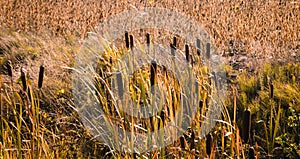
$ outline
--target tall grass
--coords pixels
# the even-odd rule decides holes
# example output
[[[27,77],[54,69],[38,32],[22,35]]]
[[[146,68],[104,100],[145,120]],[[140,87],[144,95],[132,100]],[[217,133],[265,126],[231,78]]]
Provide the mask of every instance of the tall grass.
[[[0,98],[1,132],[0,154],[1,158],[113,158],[247,158],[260,158],[277,157],[300,158],[299,141],[300,69],[297,63],[283,63],[289,61],[299,61],[299,3],[295,1],[266,1],[262,0],[245,2],[240,0],[207,2],[201,1],[177,2],[169,0],[161,2],[155,1],[133,1],[131,5],[126,0],[115,3],[111,1],[90,1],[46,1],[40,2],[18,1],[0,1],[0,23],[1,27],[0,38]],[[76,112],[71,91],[71,72],[76,54],[79,49],[81,39],[104,19],[126,9],[132,9],[145,6],[164,7],[177,10],[189,15],[205,26],[224,55],[247,52],[249,56],[255,57],[257,61],[271,59],[271,65],[267,64],[258,68],[254,74],[245,71],[237,74],[237,79],[231,80],[234,84],[233,91],[228,90],[228,99],[223,105],[222,116],[216,126],[206,138],[199,137],[199,131],[205,116],[208,101],[204,100],[199,102],[200,109],[192,125],[193,129],[189,129],[173,143],[162,149],[158,149],[141,154],[135,153],[122,153],[95,140],[92,135],[82,124]],[[167,100],[175,102],[178,95],[169,88],[180,89],[170,72],[164,72],[162,67],[151,70],[152,66],[147,66],[135,73],[135,78],[130,80],[130,88],[133,93],[133,98],[141,103],[147,101],[146,92],[153,83],[170,83],[169,87],[165,85],[160,85],[167,93]],[[166,110],[147,121],[139,121],[124,115],[119,125],[133,133],[154,130],[173,120],[172,112],[176,112],[176,107],[168,106]],[[105,67],[99,67],[102,72],[103,77],[109,77],[109,73],[113,72],[112,67],[120,56],[134,45],[133,41],[140,38],[139,34],[131,33],[126,35],[126,47],[122,50],[111,50],[105,60]],[[108,79],[95,82],[99,91],[99,97],[107,114],[114,116],[119,115],[111,104],[110,97],[106,95],[103,83],[110,83]],[[184,50],[185,43],[179,38],[169,35],[158,37],[159,33],[154,31],[146,42],[150,44],[154,40],[172,42],[173,50]],[[199,55],[203,54],[198,44],[196,49],[189,48],[187,59],[196,61]],[[207,68],[197,65],[193,65],[194,71],[201,77],[208,72]],[[248,115],[243,117],[245,109],[249,109]],[[238,72],[228,67],[228,72]],[[249,67],[255,67],[255,64],[248,63]],[[207,99],[204,93],[202,99]],[[119,78],[126,78],[118,74]],[[121,86],[125,83],[117,83]]]

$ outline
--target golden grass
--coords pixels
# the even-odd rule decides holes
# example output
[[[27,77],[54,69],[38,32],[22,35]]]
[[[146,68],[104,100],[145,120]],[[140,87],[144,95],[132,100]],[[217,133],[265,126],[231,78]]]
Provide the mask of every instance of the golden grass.
[[[190,16],[204,26],[214,38],[218,47],[225,52],[232,40],[235,49],[251,53],[257,57],[265,58],[271,56],[274,58],[286,58],[293,53],[299,52],[299,38],[300,26],[298,21],[299,17],[299,2],[294,0],[283,1],[277,0],[260,0],[254,1],[232,0],[207,2],[203,1],[192,1],[181,2],[168,0],[160,1],[133,1],[130,3],[126,1],[101,1],[90,0],[86,1],[47,1],[41,2],[19,1],[1,1],[0,4],[0,25],[9,28],[14,28],[18,31],[48,31],[53,34],[68,35],[72,34],[84,37],[86,32],[90,31],[105,19],[113,15],[121,12],[127,9],[132,9],[142,7],[162,7],[176,10]]]
[[[83,126],[73,108],[74,104],[71,93],[71,69],[73,65],[75,56],[86,33],[90,31],[105,19],[122,11],[142,7],[162,7],[176,10],[192,17],[205,27],[214,38],[219,49],[226,54],[231,48],[239,52],[247,52],[249,56],[254,56],[258,59],[266,60],[271,59],[287,61],[299,57],[299,35],[300,31],[299,16],[299,2],[290,0],[285,2],[268,0],[246,1],[239,0],[206,2],[202,1],[148,1],[144,2],[134,1],[130,4],[126,1],[98,1],[94,0],[82,1],[46,1],[40,2],[18,1],[2,1],[0,3],[0,76],[1,138],[0,149],[2,158],[73,158],[102,157],[131,158],[135,157],[162,158],[202,158],[206,157],[215,158],[227,157],[238,158],[246,158],[250,155],[265,157],[272,155],[276,156],[276,145],[284,149],[282,154],[295,158],[300,155],[299,144],[296,139],[297,127],[300,107],[299,90],[299,65],[291,64],[280,66],[267,65],[256,76],[252,76],[245,72],[240,74],[236,80],[238,91],[234,91],[234,98],[229,97],[222,113],[222,119],[207,138],[199,138],[197,132],[189,131],[177,141],[163,149],[140,154],[124,154],[114,151],[92,139],[91,135]],[[242,112],[247,108],[251,110],[252,130],[249,143],[243,143],[240,133]],[[42,90],[37,89],[39,68],[42,64],[45,68]],[[144,73],[145,77],[131,83],[144,83],[145,89],[149,88],[149,72]],[[21,78],[21,67],[25,68],[24,77],[30,91],[22,91],[24,82]],[[13,69],[10,77],[5,66],[10,59]],[[143,99],[143,93],[135,93],[140,90],[132,88],[136,99]],[[171,41],[172,35],[166,34],[162,41]],[[270,98],[270,79],[273,84],[273,98]],[[159,73],[159,80],[171,81]],[[184,46],[183,41],[179,41],[179,46]],[[289,150],[285,148],[286,144],[290,145]],[[202,118],[195,121],[198,125]],[[113,51],[114,55],[121,52]],[[193,70],[199,73],[201,69]]]

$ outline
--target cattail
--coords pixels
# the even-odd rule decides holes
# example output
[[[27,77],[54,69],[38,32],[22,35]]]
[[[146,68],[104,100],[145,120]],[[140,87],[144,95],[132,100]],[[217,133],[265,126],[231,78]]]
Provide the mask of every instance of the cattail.
[[[194,86],[195,84],[195,88],[196,98],[198,96],[199,92],[199,85],[198,81],[195,81]]]
[[[164,111],[160,111],[159,118],[160,118],[158,122],[158,127],[161,128],[165,125],[165,112]]]
[[[213,70],[212,73],[213,79],[215,83],[215,85],[218,91],[218,83],[217,79],[216,74]]]
[[[201,111],[204,105],[203,101],[201,99],[199,102],[199,107],[200,113],[201,115]]]
[[[195,134],[193,130],[192,129],[191,135],[191,139],[190,150],[195,149]]]
[[[122,76],[121,72],[118,72],[117,74],[117,78],[118,92],[120,99],[124,98],[123,97],[124,90],[123,89],[123,85]]]
[[[207,59],[210,59],[210,43],[207,43],[206,48],[206,55]]]
[[[199,49],[200,51],[201,43],[200,39],[197,39],[197,49]]]
[[[162,126],[166,125],[165,124],[165,112],[163,111],[160,112],[160,117],[163,125]]]
[[[210,104],[208,99],[205,99],[205,102],[206,106],[205,104],[206,108],[210,108],[209,107]]]
[[[249,150],[249,159],[255,159],[255,151],[253,147],[250,147]]]
[[[185,140],[184,136],[180,136],[180,145],[181,149],[185,149]]]
[[[189,45],[187,43],[185,46],[186,59],[188,63],[190,61],[189,56],[190,56],[189,51]]]
[[[176,49],[177,43],[177,39],[175,35],[173,38],[173,45]]]
[[[170,44],[171,51],[171,55],[174,57],[175,57],[175,53],[176,47],[172,44]]]
[[[42,64],[40,67],[38,82],[38,88],[40,89],[42,87],[44,74],[44,68]]]
[[[109,59],[111,66],[113,64],[113,60],[111,55],[110,57],[110,61]]]
[[[212,149],[213,144],[212,146],[213,138],[213,137],[211,133],[209,133],[208,135],[207,133],[206,140],[206,151],[207,155],[209,155],[210,157]]]
[[[148,48],[150,45],[150,34],[148,33],[146,33],[146,41]]]
[[[133,49],[134,45],[133,35],[130,35],[130,48]]]
[[[8,76],[12,77],[12,68],[11,61],[9,59],[7,62],[7,66]]]
[[[274,86],[272,81],[270,84],[270,98],[273,98],[274,96]]]
[[[149,116],[150,119],[151,131],[154,131],[154,123],[152,114],[149,112],[149,114],[150,118]]]
[[[26,91],[27,87],[26,78],[25,73],[23,68],[21,68],[21,79],[23,87],[23,91]]]
[[[156,61],[152,61],[151,63],[150,72],[150,81],[152,87],[153,85],[154,87],[156,78],[157,70],[157,65]]]
[[[127,30],[125,33],[125,38],[126,48],[128,49],[130,45],[129,42],[129,36]]]
[[[201,50],[199,49],[197,49],[197,55],[200,56],[201,54]]]
[[[251,121],[251,113],[249,109],[247,109],[244,111],[243,118],[243,123],[242,136],[245,143],[247,143],[248,142],[250,137]]]

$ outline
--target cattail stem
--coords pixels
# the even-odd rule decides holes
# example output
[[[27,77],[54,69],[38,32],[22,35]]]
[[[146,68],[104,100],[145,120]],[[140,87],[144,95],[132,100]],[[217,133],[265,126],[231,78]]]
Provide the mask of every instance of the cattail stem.
[[[44,72],[44,68],[42,64],[40,67],[38,82],[38,87],[39,89],[42,88],[43,82]]]

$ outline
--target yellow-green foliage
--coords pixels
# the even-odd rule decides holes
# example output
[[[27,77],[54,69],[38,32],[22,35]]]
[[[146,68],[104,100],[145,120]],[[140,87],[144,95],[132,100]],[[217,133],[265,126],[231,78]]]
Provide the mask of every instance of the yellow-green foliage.
[[[258,76],[248,74],[244,72],[240,74],[237,80],[240,88],[239,104],[240,104],[242,108],[249,108],[253,116],[255,116],[254,121],[258,122],[253,129],[256,133],[256,140],[261,141],[260,145],[266,148],[267,153],[271,153],[275,147],[275,142],[282,145],[287,144],[291,144],[290,148],[297,150],[293,152],[285,148],[283,156],[294,156],[300,153],[299,149],[292,146],[296,144],[298,135],[293,132],[297,130],[294,125],[299,122],[298,118],[300,118],[300,90],[299,65],[294,63],[289,63],[284,65],[272,64],[266,64]],[[274,91],[273,97],[271,97],[271,84],[273,85]],[[291,120],[296,118],[298,120]]]

